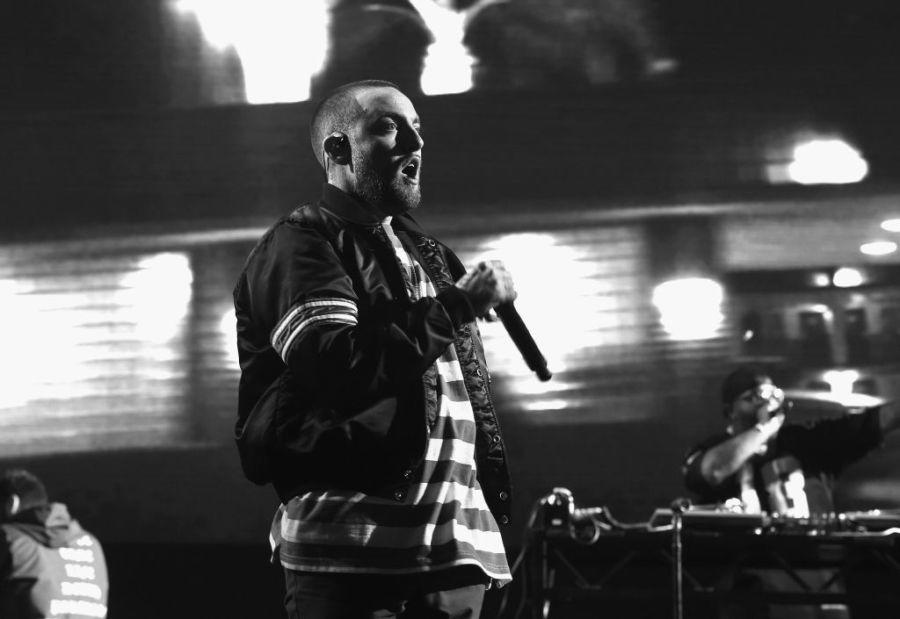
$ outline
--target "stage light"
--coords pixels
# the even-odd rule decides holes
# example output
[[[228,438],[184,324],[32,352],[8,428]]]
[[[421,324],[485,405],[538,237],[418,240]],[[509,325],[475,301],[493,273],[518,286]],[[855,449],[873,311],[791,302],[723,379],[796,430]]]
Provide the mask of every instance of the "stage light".
[[[881,228],[886,231],[891,232],[900,232],[900,218],[895,218],[891,219],[887,219],[881,223]]]
[[[719,282],[706,278],[683,278],[660,283],[653,291],[652,301],[659,311],[662,325],[671,338],[677,340],[686,340],[709,339],[716,335],[724,318],[721,309],[723,298],[723,291]]]
[[[868,173],[868,164],[856,149],[840,139],[814,139],[797,145],[793,152],[793,160],[787,167],[788,179],[799,184],[842,184],[855,183],[864,179]]]
[[[241,60],[247,102],[256,104],[301,101],[310,98],[310,79],[323,68],[326,59],[328,46],[328,0],[304,0],[300,2],[292,0],[178,0],[174,5],[178,11],[193,13],[198,19],[207,42],[218,49],[234,48]]]
[[[866,255],[875,256],[879,256],[888,255],[897,251],[897,243],[890,241],[875,241],[862,244],[860,247],[860,252]]]
[[[840,288],[847,288],[859,286],[864,282],[863,274],[858,269],[843,267],[836,270],[832,278],[833,285]]]

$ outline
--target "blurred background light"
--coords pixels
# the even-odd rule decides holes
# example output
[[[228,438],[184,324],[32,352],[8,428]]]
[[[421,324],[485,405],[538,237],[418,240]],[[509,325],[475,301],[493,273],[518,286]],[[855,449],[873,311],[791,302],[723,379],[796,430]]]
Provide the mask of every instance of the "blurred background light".
[[[862,244],[860,247],[860,252],[867,255],[878,256],[888,255],[897,251],[897,243],[890,241],[875,241]]]
[[[450,94],[468,91],[473,86],[472,71],[474,59],[464,44],[466,13],[449,10],[439,5],[433,0],[410,0],[411,4],[418,12],[434,37],[434,41],[427,50],[421,77],[421,87],[424,94],[429,95]]]
[[[242,68],[247,102],[256,104],[301,101],[310,98],[310,81],[323,67],[327,56],[329,16],[327,0],[194,0],[177,0],[176,8],[182,12],[194,14],[200,23],[205,39],[212,45],[220,49],[233,47],[239,56]]]
[[[881,228],[886,231],[891,232],[900,232],[900,218],[895,218],[891,219],[887,219],[881,223]]]
[[[812,274],[811,278],[811,282],[813,286],[818,287],[825,287],[829,286],[832,282],[831,277],[826,273],[821,272],[817,272]]]
[[[532,375],[515,377],[510,383],[514,391],[519,394],[529,396],[544,395],[559,392],[574,391],[585,388],[587,386],[580,382],[572,382],[561,380],[556,377],[549,381],[543,382],[534,380]]]
[[[117,292],[118,302],[131,310],[137,336],[149,343],[165,343],[180,331],[183,321],[187,315],[192,294],[193,273],[187,255],[179,253],[161,253],[141,259],[136,269],[124,275],[121,281],[121,289]]]
[[[239,369],[239,359],[236,341],[236,318],[234,308],[229,308],[223,314],[219,324],[219,332],[222,339],[223,349],[225,356],[225,361],[228,365],[230,369]]]
[[[548,400],[536,400],[525,402],[522,407],[525,410],[530,412],[551,411],[557,411],[564,410],[571,405],[571,402],[563,399],[552,399]]]
[[[174,7],[183,13],[193,13],[198,19],[206,42],[217,49],[222,50],[234,45],[237,31],[240,27],[239,23],[242,17],[239,4],[226,0],[219,2],[212,0],[177,0]]]
[[[715,336],[723,320],[721,306],[723,299],[723,291],[719,282],[706,278],[684,278],[663,282],[654,288],[652,300],[660,313],[660,320],[666,332],[675,340],[690,340],[711,338]]]
[[[845,288],[858,286],[862,284],[864,280],[862,273],[858,269],[843,267],[836,270],[831,281],[836,287]]]
[[[80,399],[130,397],[132,406],[140,405],[138,399],[146,396],[162,400],[178,397],[182,387],[178,382],[185,370],[182,340],[191,304],[193,275],[188,257],[183,253],[168,252],[123,259],[119,258],[107,263],[87,257],[55,265],[58,274],[20,274],[14,279],[0,281],[0,300],[6,320],[0,321],[0,340],[17,354],[0,358],[0,371],[7,381],[0,393],[0,408],[9,410],[35,404],[31,409],[21,409],[37,421],[45,415],[57,419],[81,415]],[[125,404],[116,413],[124,414]]]
[[[569,244],[554,233],[513,233],[487,238],[467,261],[500,259],[507,265],[515,281],[518,294],[516,305],[553,372],[559,374],[570,365],[569,360],[584,354],[593,346],[628,346],[637,343],[641,336],[628,309],[631,299],[619,287],[622,283],[597,272],[597,263],[592,260],[587,247]],[[494,368],[510,368],[513,375],[534,379],[499,322],[485,324],[481,327]],[[556,380],[541,384],[542,394],[554,389]]]
[[[845,395],[852,393],[855,381],[859,379],[859,373],[854,370],[828,370],[823,375],[823,380],[830,385],[832,394]]]
[[[793,160],[787,167],[788,180],[801,184],[842,184],[855,183],[864,179],[868,173],[868,164],[856,149],[840,139],[815,139],[794,146]]]
[[[7,351],[17,351],[16,355],[7,354],[0,356],[0,370],[5,380],[4,388],[0,390],[0,409],[21,405],[27,403],[32,384],[40,381],[40,374],[34,374],[41,366],[41,356],[32,343],[40,341],[40,337],[36,338],[32,335],[40,326],[41,316],[35,313],[35,308],[30,295],[34,288],[33,283],[20,280],[0,280],[0,304],[3,308],[4,320],[0,321],[0,335]],[[38,330],[38,334],[53,330],[56,323],[48,319],[46,329]],[[49,349],[53,351],[51,359],[55,358],[58,349]],[[59,334],[64,335],[64,329]]]
[[[824,304],[818,303],[812,303],[801,306],[801,308],[814,313],[822,314],[826,321],[831,321],[833,318],[833,312],[829,306]]]
[[[82,396],[91,390],[94,381],[102,377],[102,373],[92,361],[96,360],[95,350],[84,337],[85,330],[98,318],[88,310],[98,295],[90,289],[69,293],[38,291],[32,282],[19,280],[15,286],[3,285],[0,289],[4,311],[4,320],[0,322],[0,336],[7,350],[16,351],[16,355],[4,355],[0,365],[4,378],[4,387],[0,392],[0,409],[22,406],[39,399],[55,399],[64,400]],[[110,319],[110,328],[116,328],[120,325]]]

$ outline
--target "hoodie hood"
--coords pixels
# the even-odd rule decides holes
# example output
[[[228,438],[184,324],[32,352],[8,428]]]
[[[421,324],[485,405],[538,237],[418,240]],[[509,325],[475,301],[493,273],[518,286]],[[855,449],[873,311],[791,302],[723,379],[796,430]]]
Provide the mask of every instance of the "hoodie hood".
[[[77,521],[71,518],[66,505],[59,503],[51,503],[51,504],[30,509],[18,514],[3,524],[15,528],[32,538],[43,546],[54,548],[70,545],[71,541],[85,533]]]

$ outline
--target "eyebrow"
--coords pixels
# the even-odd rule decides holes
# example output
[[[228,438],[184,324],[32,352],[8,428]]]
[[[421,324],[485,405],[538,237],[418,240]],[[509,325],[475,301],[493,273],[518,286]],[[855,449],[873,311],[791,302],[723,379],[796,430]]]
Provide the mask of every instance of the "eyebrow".
[[[371,122],[376,122],[384,118],[390,118],[395,120],[406,121],[406,117],[397,112],[383,111],[379,111],[371,115],[373,116]],[[410,124],[414,126],[421,126],[420,118],[417,116],[410,120]]]

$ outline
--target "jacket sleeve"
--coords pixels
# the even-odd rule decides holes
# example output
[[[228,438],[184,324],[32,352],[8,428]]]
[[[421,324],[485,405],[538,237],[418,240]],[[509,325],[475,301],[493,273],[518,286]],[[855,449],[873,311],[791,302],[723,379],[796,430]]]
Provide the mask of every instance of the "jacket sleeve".
[[[847,466],[878,446],[883,438],[879,416],[879,408],[875,407],[859,413],[831,419],[824,419],[808,425],[786,425],[778,434],[779,448],[794,454],[802,463],[807,473],[816,472],[838,474]]]
[[[452,286],[434,298],[424,298],[412,303],[385,303],[383,307],[360,307],[352,276],[345,268],[331,243],[317,230],[290,223],[278,227],[269,239],[248,264],[247,281],[256,327],[269,335],[269,343],[287,366],[300,393],[312,395],[318,402],[338,411],[351,411],[397,393],[402,384],[419,379],[453,341],[455,329],[473,319],[472,308],[463,292]],[[362,256],[362,271],[378,269],[373,256]]]
[[[732,478],[725,479],[718,487],[710,483],[702,474],[701,467],[703,458],[709,450],[730,438],[728,434],[722,433],[710,437],[690,449],[686,454],[682,463],[682,471],[685,487],[702,502],[711,502],[719,500],[728,494],[729,487],[732,482]]]
[[[706,451],[695,447],[685,455],[682,465],[682,474],[684,479],[685,487],[690,491],[698,495],[704,495],[708,494],[711,488],[709,484],[701,474],[700,467],[703,457]]]

